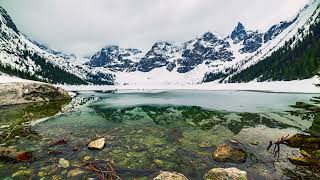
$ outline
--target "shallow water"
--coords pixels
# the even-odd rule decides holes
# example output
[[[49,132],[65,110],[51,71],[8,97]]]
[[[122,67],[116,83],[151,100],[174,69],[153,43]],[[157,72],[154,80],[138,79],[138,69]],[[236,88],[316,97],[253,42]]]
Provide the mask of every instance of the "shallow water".
[[[200,179],[210,169],[214,167],[236,167],[248,171],[249,177],[256,178],[279,178],[285,176],[283,169],[291,167],[285,158],[277,161],[266,149],[269,141],[281,136],[294,133],[308,129],[312,125],[313,113],[294,113],[289,106],[298,101],[308,101],[314,94],[286,94],[232,91],[158,91],[149,93],[122,92],[111,94],[92,92],[80,92],[79,97],[100,97],[101,99],[93,103],[83,106],[75,111],[54,116],[43,122],[35,125],[32,129],[38,133],[37,137],[19,139],[10,143],[20,149],[35,152],[36,160],[29,165],[22,163],[14,164],[10,170],[4,168],[10,164],[6,163],[0,169],[1,176],[11,177],[14,172],[19,171],[23,166],[32,170],[32,177],[40,180],[39,173],[48,178],[55,175],[64,179],[68,177],[68,172],[73,169],[86,163],[85,156],[90,156],[94,159],[112,162],[122,177],[130,179],[133,177],[148,178],[161,170],[177,171],[184,174],[191,179]],[[214,161],[211,156],[213,150],[220,144],[224,142],[231,143],[232,138],[240,142],[234,145],[245,149],[249,155],[244,164],[222,163]],[[107,140],[106,147],[101,151],[87,150],[87,144],[91,141],[104,136]],[[71,161],[71,166],[66,169],[59,167],[58,162],[61,157]],[[48,147],[48,143],[61,139],[67,140],[67,144]],[[96,177],[94,173],[85,171],[80,177]],[[282,153],[283,158],[292,153],[289,149],[284,147]],[[60,152],[57,154],[48,154],[48,152]]]

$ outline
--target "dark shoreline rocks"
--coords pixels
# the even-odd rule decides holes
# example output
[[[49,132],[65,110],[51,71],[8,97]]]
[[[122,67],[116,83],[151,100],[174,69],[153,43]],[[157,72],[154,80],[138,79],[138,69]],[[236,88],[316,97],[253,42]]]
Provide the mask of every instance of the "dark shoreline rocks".
[[[22,104],[26,103],[43,102],[55,101],[66,100],[70,100],[71,98],[67,91],[66,91],[59,87],[55,87],[51,85],[43,83],[25,83],[18,82],[14,83],[8,83],[0,84],[0,106],[3,105],[7,105]]]

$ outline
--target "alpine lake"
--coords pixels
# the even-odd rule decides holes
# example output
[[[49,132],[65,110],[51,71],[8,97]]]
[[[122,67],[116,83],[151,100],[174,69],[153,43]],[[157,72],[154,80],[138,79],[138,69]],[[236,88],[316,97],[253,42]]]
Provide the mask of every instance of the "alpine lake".
[[[114,92],[79,91],[71,102],[57,102],[17,105],[0,107],[0,127],[1,147],[9,147],[32,154],[32,159],[27,162],[15,162],[2,158],[0,162],[0,179],[97,179],[101,178],[90,164],[95,162],[96,168],[111,164],[118,176],[124,179],[150,179],[156,175],[162,170],[183,173],[188,179],[202,179],[205,173],[215,167],[234,167],[247,171],[249,179],[288,179],[302,176],[316,178],[320,176],[310,168],[297,166],[288,161],[288,157],[299,154],[299,148],[292,148],[282,145],[278,156],[274,156],[271,150],[267,150],[270,141],[275,141],[281,137],[298,133],[308,133],[314,127],[320,127],[320,121],[316,120],[317,112],[290,106],[300,102],[315,104],[320,102],[317,99],[318,94],[271,93],[263,92],[235,91],[201,91],[189,90],[135,91],[123,90]],[[214,160],[212,156],[214,150],[222,143],[230,144],[235,147],[243,149],[247,154],[245,161],[241,163],[219,162]],[[88,143],[99,138],[106,138],[106,146],[101,150],[94,150],[88,149]]]

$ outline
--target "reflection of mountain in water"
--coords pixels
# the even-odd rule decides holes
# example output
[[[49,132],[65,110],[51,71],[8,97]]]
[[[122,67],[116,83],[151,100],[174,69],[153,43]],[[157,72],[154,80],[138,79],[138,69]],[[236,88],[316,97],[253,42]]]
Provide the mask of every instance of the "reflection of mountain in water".
[[[104,117],[106,120],[116,122],[146,120],[150,120],[159,125],[163,126],[175,124],[179,123],[200,128],[204,130],[209,130],[220,125],[224,126],[236,134],[240,132],[242,128],[251,127],[255,127],[259,125],[264,125],[271,128],[278,128],[282,129],[292,127],[299,129],[307,128],[297,122],[293,122],[291,116],[297,116],[294,118],[298,118],[306,120],[308,117],[297,115],[291,115],[285,112],[281,113],[250,113],[242,112],[236,113],[217,111],[207,110],[200,107],[194,106],[144,106],[120,108],[106,108],[102,106],[96,106],[94,105],[90,107],[93,108],[97,114]]]

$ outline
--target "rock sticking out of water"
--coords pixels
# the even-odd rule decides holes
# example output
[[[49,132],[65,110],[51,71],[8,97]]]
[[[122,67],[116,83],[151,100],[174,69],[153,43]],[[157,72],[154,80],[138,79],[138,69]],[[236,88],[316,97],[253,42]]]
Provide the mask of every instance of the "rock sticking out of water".
[[[245,162],[246,158],[246,153],[244,150],[237,148],[230,147],[232,146],[228,144],[221,144],[223,145],[219,145],[215,151],[213,153],[213,159],[220,162],[228,162],[237,163],[241,163]]]
[[[152,179],[155,180],[189,180],[182,174],[174,172],[162,171],[161,171],[159,175]]]
[[[105,144],[105,138],[102,138],[98,139],[89,143],[88,147],[89,149],[93,149],[102,150],[104,148]]]
[[[242,171],[236,168],[213,168],[206,174],[205,175],[203,179],[206,180],[216,180],[214,179],[220,180],[224,179],[231,180],[247,180],[247,175],[246,171]]]

